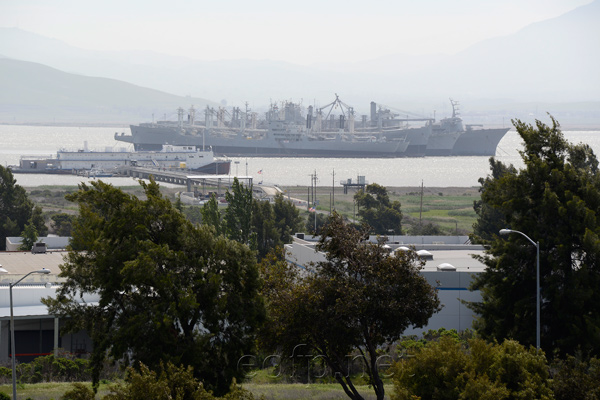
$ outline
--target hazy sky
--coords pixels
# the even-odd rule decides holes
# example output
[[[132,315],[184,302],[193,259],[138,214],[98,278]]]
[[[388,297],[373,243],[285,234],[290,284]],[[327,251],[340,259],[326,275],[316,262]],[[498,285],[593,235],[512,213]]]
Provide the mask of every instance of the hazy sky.
[[[148,50],[206,60],[245,58],[279,60],[302,64],[318,62],[357,61],[392,54],[456,53],[483,39],[510,34],[531,23],[558,16],[593,0],[306,0],[300,1],[278,0],[171,0],[167,1],[149,0],[0,0],[0,27],[15,27],[57,39],[81,48],[100,50]]]

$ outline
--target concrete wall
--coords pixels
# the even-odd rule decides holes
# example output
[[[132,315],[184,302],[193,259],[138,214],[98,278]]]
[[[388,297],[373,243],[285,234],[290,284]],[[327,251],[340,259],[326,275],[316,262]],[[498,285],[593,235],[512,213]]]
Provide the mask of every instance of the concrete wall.
[[[418,335],[431,329],[435,330],[440,328],[453,329],[459,331],[471,329],[476,316],[462,301],[481,301],[481,296],[480,291],[469,291],[468,288],[473,278],[477,273],[453,271],[454,272],[435,272],[423,271],[422,274],[426,279],[430,285],[437,289],[438,296],[443,307],[441,311],[433,315],[429,321],[428,325],[422,328],[412,328],[406,331],[405,334],[416,334]]]

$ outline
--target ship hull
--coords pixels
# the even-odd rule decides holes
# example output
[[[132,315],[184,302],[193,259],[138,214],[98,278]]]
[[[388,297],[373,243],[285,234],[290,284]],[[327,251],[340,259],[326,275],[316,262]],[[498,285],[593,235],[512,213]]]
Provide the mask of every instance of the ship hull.
[[[383,130],[382,135],[386,137],[388,140],[400,138],[404,139],[408,144],[406,149],[401,156],[412,157],[417,157],[424,156],[431,133],[431,126],[422,126],[424,127],[412,128],[403,128]]]
[[[511,128],[500,128],[496,129],[468,129],[459,137],[452,150],[452,155],[459,156],[492,156],[496,155],[497,146],[501,140],[509,130]]]
[[[458,139],[461,134],[460,132],[444,132],[436,134],[436,132],[430,136],[426,149],[425,154],[427,156],[447,156],[451,155],[453,149]]]
[[[332,140],[277,140],[266,138],[255,139],[251,138],[245,138],[239,134],[230,135],[214,134],[173,129],[168,127],[131,125],[131,135],[116,134],[114,139],[133,144],[136,151],[149,151],[158,149],[164,144],[170,144],[179,146],[186,145],[209,148],[217,155],[230,156],[283,157],[347,157],[351,158],[380,157],[396,157],[408,148],[408,142],[402,141],[360,141]]]

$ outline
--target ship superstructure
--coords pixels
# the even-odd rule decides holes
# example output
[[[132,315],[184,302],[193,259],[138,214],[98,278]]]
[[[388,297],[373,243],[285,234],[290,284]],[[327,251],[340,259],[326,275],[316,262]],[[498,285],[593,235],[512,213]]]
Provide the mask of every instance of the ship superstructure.
[[[453,111],[452,117],[442,119],[438,122],[433,118],[406,114],[405,118],[385,107],[372,102],[370,120],[364,115],[357,119],[354,108],[341,101],[337,95],[335,100],[323,107],[304,106],[293,102],[272,103],[263,120],[258,118],[256,113],[235,107],[229,112],[222,108],[205,108],[203,124],[197,121],[195,108],[190,108],[186,121],[184,109],[178,109],[178,122],[153,122],[130,126],[131,134],[116,133],[114,139],[133,144],[136,150],[158,150],[165,144],[181,146],[195,146],[201,149],[210,149],[217,155],[235,156],[320,157],[386,157],[472,155],[495,155],[497,144],[509,129],[473,129],[473,124],[464,128],[457,102],[451,100]],[[464,135],[466,140],[459,140]]]

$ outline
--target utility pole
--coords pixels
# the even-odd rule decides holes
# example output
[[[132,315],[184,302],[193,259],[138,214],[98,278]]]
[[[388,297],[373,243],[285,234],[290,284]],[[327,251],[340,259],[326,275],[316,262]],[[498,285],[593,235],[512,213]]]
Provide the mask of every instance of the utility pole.
[[[332,200],[331,205],[332,203],[332,209],[335,210],[335,169],[333,169],[332,176]]]
[[[422,225],[422,216],[423,198],[423,181],[422,179],[422,184],[420,198],[420,206],[419,223],[419,227],[423,226]]]
[[[317,230],[317,179],[317,175],[316,170],[313,172],[315,173],[311,175],[311,185],[313,188],[313,206],[315,215],[314,220],[315,228],[315,234]]]

